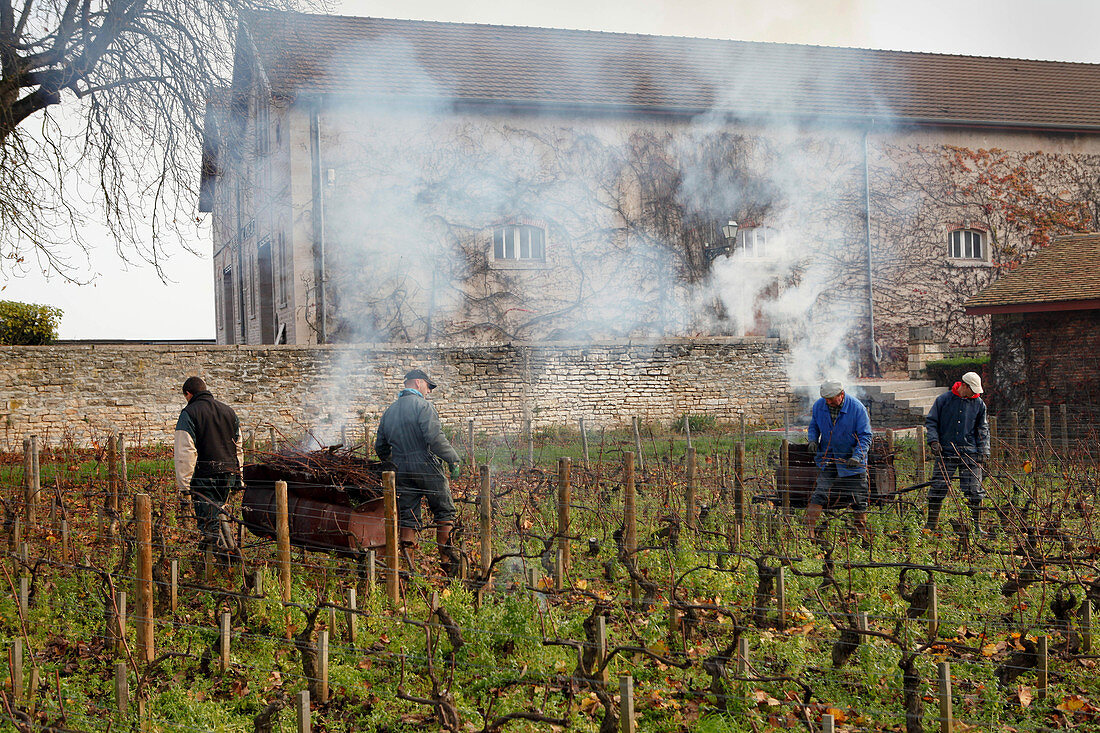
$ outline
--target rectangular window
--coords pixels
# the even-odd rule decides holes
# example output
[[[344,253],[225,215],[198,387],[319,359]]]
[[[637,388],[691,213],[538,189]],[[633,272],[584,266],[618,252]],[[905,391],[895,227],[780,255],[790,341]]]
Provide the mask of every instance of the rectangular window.
[[[287,253],[285,232],[279,231],[277,238],[278,278],[279,299],[280,305],[285,306],[288,300],[290,264]]]
[[[970,259],[981,260],[985,259],[984,231],[969,229],[958,229],[949,233],[949,257],[956,259]]]
[[[250,252],[248,261],[249,269],[248,276],[249,298],[249,314],[252,319],[256,314],[256,303],[255,254]]]
[[[545,231],[540,227],[529,225],[506,225],[493,229],[493,251],[495,260],[544,261],[546,256],[545,241]]]

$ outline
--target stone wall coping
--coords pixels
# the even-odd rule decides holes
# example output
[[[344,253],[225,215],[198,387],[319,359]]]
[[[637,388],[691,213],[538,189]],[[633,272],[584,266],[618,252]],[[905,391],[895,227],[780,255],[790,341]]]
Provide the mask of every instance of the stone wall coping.
[[[76,352],[134,350],[169,353],[186,352],[249,351],[283,351],[294,352],[305,351],[414,350],[418,351],[434,349],[452,351],[469,351],[517,348],[541,350],[663,347],[681,345],[762,345],[776,347],[784,344],[783,339],[760,337],[706,337],[629,338],[588,341],[518,341],[451,343],[438,342],[424,343],[392,342],[373,342],[311,345],[301,344],[232,344],[228,345],[198,344],[131,343],[123,344],[55,344],[31,346],[1,345],[0,351],[53,351]]]

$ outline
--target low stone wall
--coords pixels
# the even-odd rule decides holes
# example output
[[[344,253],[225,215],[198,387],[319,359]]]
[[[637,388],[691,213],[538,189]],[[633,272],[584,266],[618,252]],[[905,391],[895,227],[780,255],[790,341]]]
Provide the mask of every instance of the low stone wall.
[[[784,366],[786,346],[776,339],[688,339],[653,342],[608,342],[592,344],[398,345],[276,346],[136,345],[59,345],[39,347],[0,347],[0,426],[5,448],[17,446],[25,435],[36,434],[49,443],[70,439],[82,444],[100,440],[110,431],[123,431],[131,443],[168,441],[183,401],[179,388],[185,377],[195,374],[205,377],[214,395],[236,408],[247,431],[256,430],[263,437],[271,424],[284,436],[298,436],[309,429],[322,443],[334,441],[345,424],[357,435],[373,424],[399,391],[402,374],[415,365],[426,369],[441,386],[432,397],[446,425],[463,426],[472,418],[478,431],[492,435],[519,430],[525,418],[532,418],[535,428],[576,424],[581,416],[594,428],[628,423],[631,418],[668,423],[687,412],[733,421],[743,411],[749,423],[775,419],[791,401]]]

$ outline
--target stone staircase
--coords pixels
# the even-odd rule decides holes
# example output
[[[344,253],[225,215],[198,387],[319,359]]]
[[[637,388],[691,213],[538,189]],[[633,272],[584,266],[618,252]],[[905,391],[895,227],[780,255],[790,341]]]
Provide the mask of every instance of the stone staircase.
[[[867,404],[873,424],[894,427],[902,427],[920,424],[937,397],[944,392],[945,388],[937,386],[933,380],[921,380],[859,380],[852,385],[852,391]]]

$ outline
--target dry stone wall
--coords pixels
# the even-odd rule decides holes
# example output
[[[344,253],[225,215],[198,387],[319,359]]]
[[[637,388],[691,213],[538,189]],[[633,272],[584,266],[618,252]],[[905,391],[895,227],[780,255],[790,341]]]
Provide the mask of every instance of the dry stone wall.
[[[0,425],[4,448],[16,447],[25,435],[36,434],[51,443],[69,439],[84,444],[100,440],[110,431],[123,431],[131,442],[167,442],[183,402],[179,386],[191,374],[203,375],[215,395],[236,408],[246,429],[266,437],[270,424],[288,439],[310,431],[323,443],[335,441],[345,424],[357,436],[374,423],[397,393],[404,372],[415,365],[427,369],[442,387],[432,396],[445,423],[458,427],[473,419],[477,430],[491,435],[518,431],[528,416],[536,428],[576,424],[581,416],[594,428],[628,423],[632,417],[667,423],[688,412],[733,421],[741,411],[751,423],[774,418],[791,402],[784,370],[785,346],[776,339],[712,339],[605,343],[585,345],[512,343],[474,346],[380,345],[331,346],[61,345],[38,347],[0,347]]]

